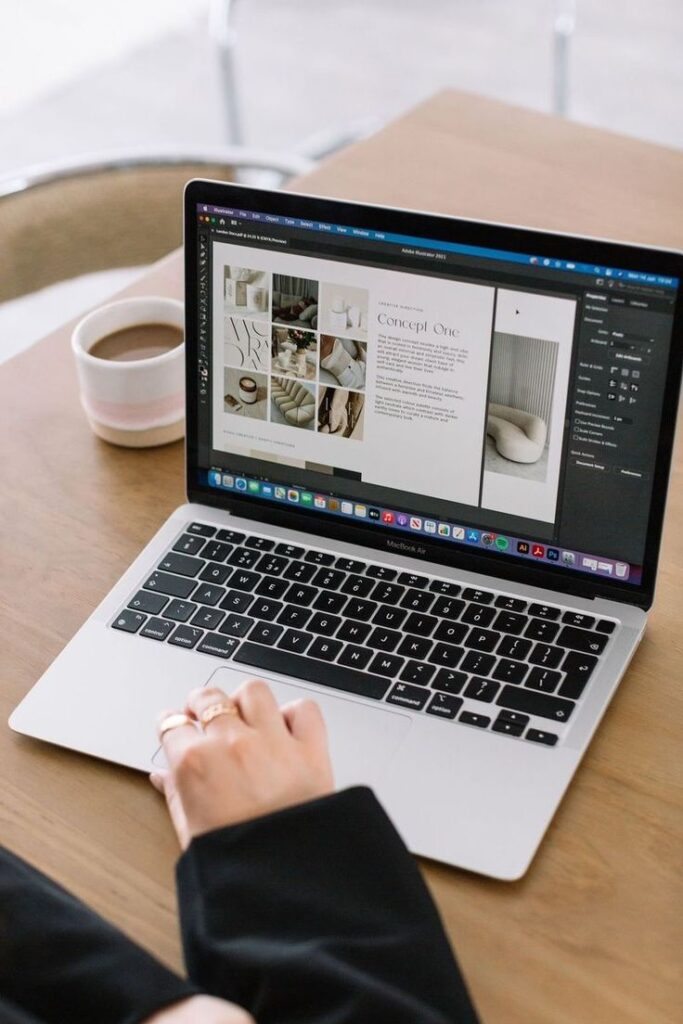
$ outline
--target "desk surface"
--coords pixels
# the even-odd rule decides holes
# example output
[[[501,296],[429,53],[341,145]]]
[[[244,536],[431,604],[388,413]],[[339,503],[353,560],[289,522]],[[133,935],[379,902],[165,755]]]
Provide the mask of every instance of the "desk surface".
[[[677,951],[683,945],[680,837],[681,649],[683,480],[680,457],[674,468],[657,603],[644,640],[526,878],[515,884],[498,883],[432,864],[423,865],[486,1024],[671,1024],[676,1018]],[[182,445],[138,452],[114,448],[92,437],[79,407],[66,327],[0,368],[1,467],[0,624],[2,635],[0,714],[3,721],[173,508],[183,501]],[[683,160],[674,152],[450,91],[441,94],[371,138],[334,157],[294,187],[306,191],[673,246],[680,245],[678,196]],[[180,955],[172,885],[176,846],[164,809],[147,781],[135,773],[19,737],[0,730],[0,827],[3,842],[66,885],[171,965],[180,966]],[[180,258],[174,253],[126,292],[181,295]]]

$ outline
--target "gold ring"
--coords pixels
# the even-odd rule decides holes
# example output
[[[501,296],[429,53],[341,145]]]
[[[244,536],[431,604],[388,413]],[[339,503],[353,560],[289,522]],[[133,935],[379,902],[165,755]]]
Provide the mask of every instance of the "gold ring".
[[[200,717],[201,726],[205,728],[208,724],[216,718],[222,715],[236,716],[239,717],[239,710],[237,706],[234,702],[228,702],[224,701],[210,705],[201,712]]]
[[[165,733],[181,726],[194,724],[193,721],[187,714],[178,712],[170,714],[163,719],[158,728],[159,739],[162,739]]]

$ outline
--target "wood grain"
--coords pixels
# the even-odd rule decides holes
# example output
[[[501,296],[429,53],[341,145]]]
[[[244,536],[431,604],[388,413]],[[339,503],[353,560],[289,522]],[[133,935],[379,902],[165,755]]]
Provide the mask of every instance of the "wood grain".
[[[683,576],[683,469],[679,452],[673,473],[658,595],[647,634],[526,878],[515,884],[498,883],[432,864],[422,865],[486,1024],[672,1024],[677,1018],[678,951],[683,944],[681,871],[681,695]],[[1,466],[0,624],[2,631],[0,710],[3,720],[183,496],[182,444],[153,451],[125,451],[95,439],[79,407],[67,326],[0,369]],[[683,160],[673,152],[462,94],[445,92],[292,185],[299,190],[668,245],[681,245],[677,200]],[[135,773],[20,738],[5,728],[0,735],[0,825],[2,841],[78,894],[170,965],[181,965],[172,881],[176,847],[164,810],[146,780]],[[125,294],[182,294],[180,257],[176,253],[153,268]]]

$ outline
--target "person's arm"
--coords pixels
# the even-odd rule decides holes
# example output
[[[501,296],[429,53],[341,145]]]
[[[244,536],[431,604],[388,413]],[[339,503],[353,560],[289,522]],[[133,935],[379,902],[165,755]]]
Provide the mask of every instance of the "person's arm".
[[[334,794],[323,725],[317,706],[306,700],[280,710],[264,683],[250,682],[230,698],[213,688],[193,692],[185,712],[199,722],[209,708],[228,707],[236,713],[218,714],[201,733],[191,721],[162,737],[171,771],[152,780],[165,792],[184,852],[177,873],[185,956],[190,976],[207,991],[243,1004],[261,1024],[473,1024],[477,1019],[436,910],[412,858],[371,791],[360,787]]]

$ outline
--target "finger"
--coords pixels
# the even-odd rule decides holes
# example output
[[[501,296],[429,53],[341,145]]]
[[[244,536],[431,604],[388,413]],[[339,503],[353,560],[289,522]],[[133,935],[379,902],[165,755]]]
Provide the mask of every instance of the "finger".
[[[302,743],[327,750],[327,735],[326,728],[322,713],[317,703],[309,699],[300,699],[283,706],[281,710],[283,718],[292,736]]]
[[[172,823],[182,848],[186,850],[191,838],[190,831],[185,812],[171,772],[165,770],[152,772],[149,777],[153,787],[164,796]]]
[[[160,735],[160,741],[168,763],[171,768],[175,766],[185,750],[201,741],[201,737],[196,727],[191,723],[180,725],[167,730],[161,735],[163,724],[171,715],[181,715],[185,713],[177,709],[163,711],[159,716],[157,724],[157,729]]]
[[[204,687],[193,690],[188,696],[187,706],[188,712],[192,714],[201,722],[203,713],[216,706],[224,704],[231,707],[235,707],[239,713],[239,707],[236,701],[219,688],[215,687]],[[244,732],[246,727],[241,715],[237,714],[221,714],[214,717],[203,727],[207,735],[221,735],[227,737],[237,735]]]
[[[277,701],[269,687],[262,679],[251,679],[242,684],[235,692],[234,699],[240,709],[244,721],[253,728],[274,732],[284,732],[284,724]]]

